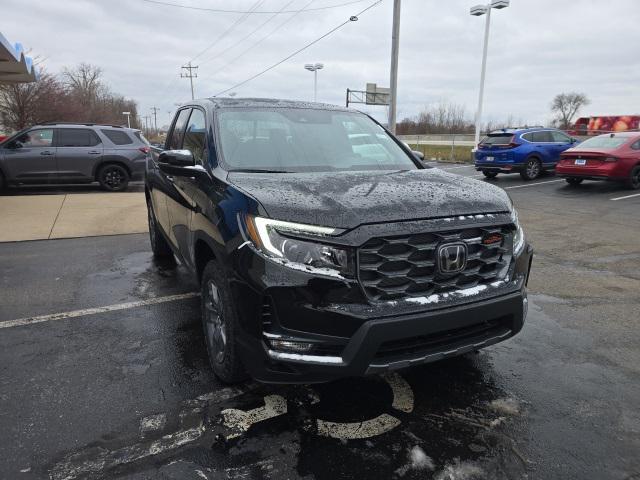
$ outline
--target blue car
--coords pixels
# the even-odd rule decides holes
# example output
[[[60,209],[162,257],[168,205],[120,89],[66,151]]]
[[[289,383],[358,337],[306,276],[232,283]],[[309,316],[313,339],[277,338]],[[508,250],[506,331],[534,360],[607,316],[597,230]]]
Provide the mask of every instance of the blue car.
[[[558,162],[561,153],[575,145],[577,140],[556,129],[550,128],[534,127],[536,128],[507,128],[494,131],[488,134],[479,144],[474,156],[476,170],[481,171],[488,178],[494,178],[500,173],[513,173],[518,172],[524,180],[532,180],[541,175],[543,171],[553,171]]]

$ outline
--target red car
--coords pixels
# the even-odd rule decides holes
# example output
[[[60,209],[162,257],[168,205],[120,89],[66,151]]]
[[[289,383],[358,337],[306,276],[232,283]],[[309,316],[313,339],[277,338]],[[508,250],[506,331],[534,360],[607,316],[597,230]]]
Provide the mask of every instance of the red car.
[[[564,178],[570,185],[578,185],[584,180],[608,180],[625,182],[628,187],[634,189],[640,189],[640,132],[620,132],[600,135],[589,139],[562,153],[559,162],[556,167],[556,174]]]

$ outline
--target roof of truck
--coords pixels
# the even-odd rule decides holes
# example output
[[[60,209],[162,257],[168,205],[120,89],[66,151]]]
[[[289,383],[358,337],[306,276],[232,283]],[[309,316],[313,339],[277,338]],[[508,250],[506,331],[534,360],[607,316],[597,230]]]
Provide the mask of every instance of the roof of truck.
[[[208,100],[212,102],[216,108],[236,108],[234,107],[244,108],[248,107],[253,108],[295,108],[316,109],[345,111],[354,111],[344,107],[336,105],[313,102],[290,100],[263,98],[242,98],[220,97],[210,97]]]

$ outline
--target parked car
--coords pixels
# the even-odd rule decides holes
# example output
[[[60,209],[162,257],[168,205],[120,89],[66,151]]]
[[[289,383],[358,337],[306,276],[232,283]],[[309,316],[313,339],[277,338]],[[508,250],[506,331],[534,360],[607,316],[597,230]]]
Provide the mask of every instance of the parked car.
[[[150,149],[146,140],[139,130],[107,125],[53,123],[37,125],[21,131],[0,143],[0,189],[7,185],[67,183],[85,183],[98,182],[103,189],[111,191],[121,191],[126,189],[130,180],[141,180],[144,174],[146,162],[150,157]]]
[[[546,171],[554,170],[562,152],[576,144],[577,140],[556,129],[538,127],[528,128],[507,128],[491,132],[480,143],[474,155],[476,170],[480,171],[488,178],[494,178],[500,173],[519,173],[524,180],[531,180],[536,178]]]
[[[176,255],[197,277],[201,286],[202,321],[211,364],[215,374],[225,382],[240,381],[247,373],[260,381],[285,383],[326,381],[340,377],[378,373],[459,355],[507,339],[521,330],[527,310],[526,286],[532,255],[508,195],[496,186],[424,166],[403,144],[367,115],[339,107],[277,100],[212,98],[194,101],[178,109],[164,148],[147,167],[146,190],[151,248],[158,257]],[[361,149],[356,133],[366,134],[369,148]]]
[[[558,175],[565,178],[570,185],[578,185],[584,180],[606,180],[624,182],[630,189],[640,189],[640,132],[622,132],[601,135],[586,140],[576,147],[568,150],[561,155],[561,159],[556,169]]]

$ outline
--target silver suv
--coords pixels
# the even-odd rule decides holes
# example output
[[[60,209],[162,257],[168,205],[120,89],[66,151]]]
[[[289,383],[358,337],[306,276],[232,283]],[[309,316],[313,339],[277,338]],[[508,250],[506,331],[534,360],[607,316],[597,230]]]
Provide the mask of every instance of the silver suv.
[[[19,132],[0,143],[0,189],[10,185],[33,184],[61,184],[98,182],[103,189],[110,191],[122,191],[126,189],[130,180],[143,180],[147,159],[151,157],[149,144],[139,130],[115,126],[88,124],[53,123],[37,125]]]

